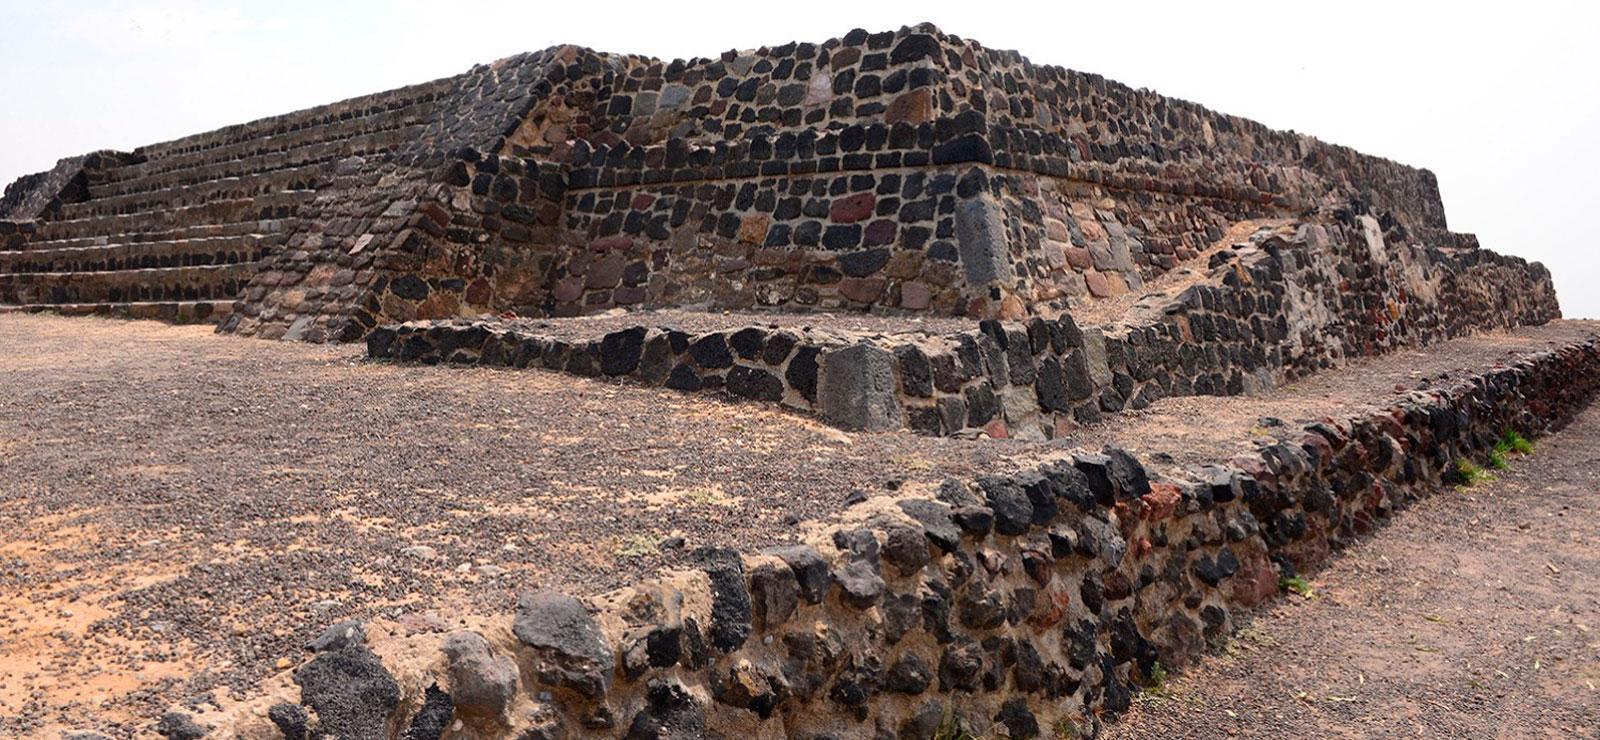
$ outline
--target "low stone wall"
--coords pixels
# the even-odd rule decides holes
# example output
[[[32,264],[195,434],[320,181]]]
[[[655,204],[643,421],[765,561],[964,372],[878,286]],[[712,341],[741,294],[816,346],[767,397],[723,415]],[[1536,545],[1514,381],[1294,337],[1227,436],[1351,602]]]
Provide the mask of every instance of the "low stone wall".
[[[395,637],[385,623],[337,625],[312,644],[315,653],[273,691],[217,715],[164,719],[171,733],[213,725],[221,737],[300,737],[309,731],[352,737],[519,737],[932,737],[952,729],[1022,737],[1092,734],[1105,714],[1121,712],[1157,669],[1182,666],[1232,629],[1237,615],[1277,593],[1281,577],[1319,562],[1405,504],[1438,489],[1460,460],[1483,457],[1507,428],[1531,437],[1561,425],[1600,390],[1600,340],[1591,338],[1428,391],[1416,391],[1373,415],[1307,424],[1253,454],[1160,476],[1122,449],[1077,454],[1018,473],[947,482],[932,497],[873,498],[809,533],[806,544],[758,552],[700,551],[701,566],[583,601],[551,591],[525,594],[515,611],[451,633]]]
[[[1214,256],[1217,263],[1208,278],[1170,294],[1147,295],[1118,325],[1082,328],[1070,316],[1013,323],[981,322],[974,330],[949,334],[876,334],[748,327],[696,334],[641,326],[581,341],[552,338],[525,324],[472,321],[416,322],[378,329],[368,336],[369,356],[409,361],[543,368],[590,376],[620,377],[686,391],[712,391],[785,405],[848,429],[910,429],[931,435],[987,434],[993,437],[1051,438],[1112,413],[1141,409],[1166,396],[1237,395],[1261,390],[1348,359],[1428,344],[1478,331],[1542,323],[1560,316],[1548,273],[1540,266],[1482,251],[1386,244],[1375,219],[1343,212],[1293,228],[1259,231],[1250,243]]]

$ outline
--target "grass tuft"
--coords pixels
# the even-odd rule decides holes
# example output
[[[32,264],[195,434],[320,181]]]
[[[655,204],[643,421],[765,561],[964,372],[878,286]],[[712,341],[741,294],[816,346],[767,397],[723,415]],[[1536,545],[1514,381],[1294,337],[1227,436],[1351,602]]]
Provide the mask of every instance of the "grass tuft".
[[[965,730],[959,718],[952,712],[945,715],[943,720],[932,736],[934,740],[980,740],[977,736]]]
[[[1489,481],[1493,479],[1493,475],[1480,466],[1468,459],[1463,458],[1457,460],[1446,476],[1447,482],[1459,486],[1470,486]]]
[[[1496,444],[1494,450],[1504,455],[1510,454],[1525,455],[1531,455],[1534,449],[1532,442],[1521,435],[1515,430],[1508,427]]]
[[[1303,597],[1308,599],[1313,596],[1314,590],[1310,583],[1300,576],[1294,576],[1280,579],[1280,588],[1287,591],[1291,591],[1298,594]]]

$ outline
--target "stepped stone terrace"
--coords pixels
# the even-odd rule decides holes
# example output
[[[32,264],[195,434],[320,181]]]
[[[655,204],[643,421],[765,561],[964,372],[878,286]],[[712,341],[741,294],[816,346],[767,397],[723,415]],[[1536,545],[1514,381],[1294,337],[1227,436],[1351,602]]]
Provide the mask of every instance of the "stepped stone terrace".
[[[461,75],[135,149],[78,155],[8,186],[0,203],[0,378],[0,448],[5,604],[24,617],[0,630],[0,734],[191,738],[942,737],[1094,734],[1163,673],[1201,658],[1292,579],[1486,458],[1499,440],[1558,431],[1600,390],[1600,324],[1562,319],[1548,270],[1449,230],[1432,173],[919,26],[670,62],[563,46],[503,59]]]

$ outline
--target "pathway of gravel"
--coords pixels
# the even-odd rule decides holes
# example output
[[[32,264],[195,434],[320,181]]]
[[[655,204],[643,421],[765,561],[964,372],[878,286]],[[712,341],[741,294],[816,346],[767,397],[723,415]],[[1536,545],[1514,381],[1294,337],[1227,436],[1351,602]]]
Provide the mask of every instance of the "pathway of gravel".
[[[1597,404],[1563,432],[1539,441],[1531,458],[1518,458],[1492,482],[1435,496],[1409,508],[1371,538],[1351,548],[1311,577],[1312,598],[1287,597],[1271,603],[1226,649],[1169,680],[1160,695],[1143,695],[1130,714],[1108,732],[1108,738],[1327,737],[1441,738],[1600,738],[1600,408]]]

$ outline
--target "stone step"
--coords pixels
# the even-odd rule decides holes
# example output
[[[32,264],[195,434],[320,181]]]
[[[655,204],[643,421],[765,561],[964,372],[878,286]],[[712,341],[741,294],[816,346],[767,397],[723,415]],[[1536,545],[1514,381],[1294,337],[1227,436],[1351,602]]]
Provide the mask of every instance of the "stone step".
[[[27,305],[215,300],[233,300],[258,269],[258,262],[242,262],[234,264],[107,271],[0,274],[0,303]]]
[[[140,213],[97,215],[82,218],[40,222],[38,239],[46,240],[113,235],[140,232],[160,232],[182,227],[290,218],[299,206],[313,199],[317,193],[312,190],[284,190],[256,196],[212,201],[198,205],[154,210]]]
[[[410,126],[334,139],[282,150],[277,150],[219,162],[198,163],[133,177],[120,176],[92,186],[91,190],[96,199],[113,197],[196,183],[228,177],[238,177],[266,173],[289,168],[332,162],[349,156],[366,156],[393,150],[416,138],[424,128],[421,123]],[[119,168],[109,171],[115,173],[128,168]]]
[[[55,313],[68,316],[82,316],[95,315],[139,319],[153,319],[179,323],[215,322],[231,314],[233,310],[233,301],[229,300],[214,301],[180,301],[124,302],[46,304],[0,305],[0,314],[11,313]]]
[[[438,97],[449,88],[429,83],[409,90],[393,91],[394,98],[383,102],[346,101],[251,122],[142,147],[137,150],[150,161],[171,160],[190,155],[205,157],[220,154],[222,159],[230,158],[229,148],[307,131],[325,131],[338,133],[340,124],[350,124],[366,120],[374,122],[402,120],[414,116],[424,120],[434,112]]]
[[[222,237],[239,237],[252,234],[265,235],[285,234],[289,231],[292,220],[284,219],[268,220],[248,220],[229,223],[203,224],[174,228],[162,231],[130,232],[118,234],[85,236],[33,241],[26,243],[21,251],[25,252],[92,247],[102,247],[125,244],[129,245],[154,242],[163,242]]]
[[[239,177],[228,177],[187,185],[180,185],[149,191],[62,205],[60,216],[64,219],[84,218],[97,215],[137,213],[153,209],[191,206],[221,200],[250,197],[283,190],[315,190],[319,184],[328,179],[329,167],[323,163]]]
[[[34,273],[112,271],[119,270],[229,264],[260,261],[285,238],[281,235],[249,234],[226,236],[46,249],[33,249],[22,252],[0,253],[0,273],[17,274]]]

